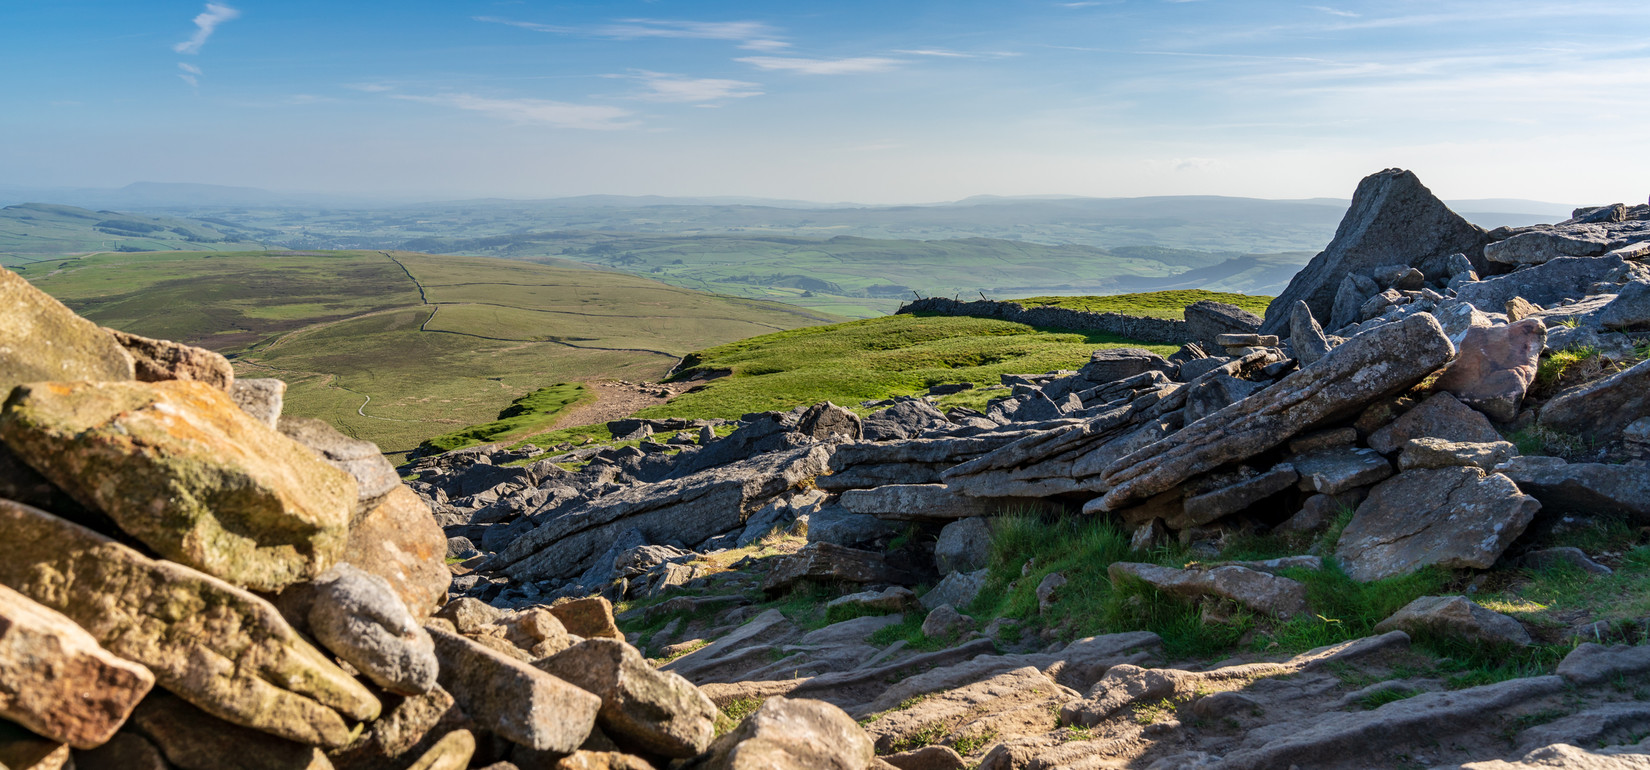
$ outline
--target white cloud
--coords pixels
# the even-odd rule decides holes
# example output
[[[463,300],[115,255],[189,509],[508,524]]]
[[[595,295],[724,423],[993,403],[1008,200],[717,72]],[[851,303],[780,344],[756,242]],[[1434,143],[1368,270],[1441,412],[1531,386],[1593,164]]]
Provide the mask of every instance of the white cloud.
[[[763,95],[758,83],[728,79],[706,78],[694,78],[673,74],[641,71],[630,77],[644,83],[649,90],[636,98],[649,101],[680,103],[709,102]]]
[[[174,45],[174,51],[184,54],[197,54],[220,24],[239,17],[241,12],[229,6],[215,3],[207,3],[204,11],[193,19],[197,29],[191,39]]]
[[[178,67],[182,71],[178,76],[192,87],[198,87],[199,83],[198,78],[203,75],[203,71],[197,66],[184,62],[179,62]]]
[[[380,93],[392,91],[394,87],[386,84],[369,82],[367,83],[360,83],[344,84],[343,88],[369,93]]]
[[[617,20],[609,24],[590,27],[572,27],[546,24],[489,16],[472,17],[478,21],[507,25],[539,32],[593,36],[624,40],[655,38],[699,39],[737,42],[742,49],[764,51],[774,51],[788,48],[790,44],[780,39],[778,30],[762,22],[748,21],[710,22],[638,18]]]
[[[895,50],[894,53],[910,55],[946,58],[996,58],[1013,57],[1022,55],[1016,52],[1000,51],[974,52],[962,52],[945,49],[927,48],[929,49],[905,49]]]
[[[585,105],[531,98],[501,99],[460,93],[422,96],[417,95],[391,94],[392,98],[472,111],[521,124],[544,125],[559,128],[598,130],[616,130],[636,127],[640,123],[632,118],[635,113],[621,108],[597,105]]]
[[[1362,15],[1355,12],[1324,6],[1304,6],[1311,10],[1315,10],[1332,15],[1349,18],[1358,18]]]
[[[887,71],[902,64],[902,60],[878,57],[858,57],[838,59],[821,59],[790,57],[743,57],[735,60],[765,70],[792,71],[807,74],[825,75],[846,74],[860,74]]]

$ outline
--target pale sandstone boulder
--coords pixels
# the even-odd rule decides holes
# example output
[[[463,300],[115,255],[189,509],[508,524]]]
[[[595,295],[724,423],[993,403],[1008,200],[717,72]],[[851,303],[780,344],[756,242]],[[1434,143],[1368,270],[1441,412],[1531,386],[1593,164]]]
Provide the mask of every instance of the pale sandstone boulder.
[[[0,269],[0,344],[0,398],[20,383],[47,380],[131,380],[135,377],[132,358],[114,339],[95,324],[80,317],[60,302],[34,287],[16,273]]]
[[[109,652],[147,667],[160,685],[220,719],[299,742],[337,747],[349,742],[350,722],[375,719],[381,705],[365,688],[297,634],[269,603],[228,583],[177,564],[152,559],[96,533],[33,508],[0,499],[0,582],[78,623]]]
[[[0,437],[20,457],[82,503],[108,514],[121,528],[167,558],[253,590],[271,591],[318,575],[334,564],[344,551],[351,508],[356,497],[355,482],[296,443],[247,416],[223,392],[201,382],[33,383],[17,387],[0,412]]]
[[[171,380],[190,380],[202,382],[228,392],[235,379],[232,366],[224,356],[209,350],[172,341],[152,339],[109,328],[104,328],[134,360],[136,379],[143,382],[155,382]]]

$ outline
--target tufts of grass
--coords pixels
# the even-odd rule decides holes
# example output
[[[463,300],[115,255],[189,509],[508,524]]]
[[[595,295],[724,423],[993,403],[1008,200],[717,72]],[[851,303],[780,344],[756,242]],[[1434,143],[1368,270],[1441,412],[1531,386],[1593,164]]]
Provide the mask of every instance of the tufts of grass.
[[[1393,689],[1387,689],[1366,695],[1358,699],[1358,705],[1365,710],[1373,710],[1385,704],[1407,699],[1419,694],[1420,691]]]
[[[1538,364],[1536,376],[1529,393],[1536,397],[1546,397],[1555,393],[1573,380],[1590,378],[1602,373],[1603,367],[1600,350],[1590,346],[1581,346],[1555,351],[1543,357]]]
[[[1590,442],[1581,437],[1554,430],[1538,424],[1532,424],[1507,435],[1507,439],[1516,445],[1521,455],[1538,455],[1571,458],[1578,458],[1587,453],[1593,448]]]
[[[595,396],[584,385],[573,383],[562,383],[536,390],[515,400],[500,412],[496,420],[426,439],[419,447],[419,451],[428,454],[436,454],[475,445],[503,441],[550,425],[562,411],[592,400]]]
[[[1111,312],[1124,314],[1181,319],[1185,307],[1196,302],[1206,300],[1233,305],[1262,316],[1273,297],[1201,290],[1170,290],[1166,291],[1098,296],[1048,296],[1009,300],[1027,307],[1042,306],[1055,307],[1092,312]]]
[[[952,748],[959,754],[965,756],[971,755],[988,746],[997,739],[998,733],[994,730],[989,730],[975,735],[966,735],[955,739],[952,743]]]
[[[715,735],[719,737],[736,728],[743,720],[762,706],[766,698],[745,698],[733,701],[721,707],[715,722]]]

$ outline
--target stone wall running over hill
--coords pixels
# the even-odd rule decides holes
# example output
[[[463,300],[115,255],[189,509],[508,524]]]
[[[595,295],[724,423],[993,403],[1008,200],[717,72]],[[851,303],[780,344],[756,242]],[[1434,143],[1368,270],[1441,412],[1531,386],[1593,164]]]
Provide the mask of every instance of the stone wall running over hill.
[[[1027,307],[1015,302],[982,300],[967,302],[940,297],[918,299],[901,307],[896,314],[910,314],[925,312],[953,316],[993,318],[1032,326],[1103,332],[1145,342],[1160,344],[1180,344],[1192,338],[1186,321],[1127,315],[1109,312],[1101,313],[1054,307]]]

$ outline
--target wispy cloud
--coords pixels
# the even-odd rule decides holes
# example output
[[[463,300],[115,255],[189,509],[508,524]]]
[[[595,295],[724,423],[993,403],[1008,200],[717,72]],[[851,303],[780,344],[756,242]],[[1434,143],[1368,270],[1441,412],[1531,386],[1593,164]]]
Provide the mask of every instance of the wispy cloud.
[[[394,90],[393,86],[381,83],[365,82],[361,83],[356,83],[344,84],[343,87],[352,90],[370,93],[382,93]]]
[[[177,76],[192,87],[198,87],[199,83],[198,78],[203,75],[203,71],[197,66],[184,62],[178,62],[178,68],[183,71]]]
[[[816,75],[861,74],[879,72],[890,70],[904,63],[900,60],[880,57],[858,57],[835,59],[755,56],[739,58],[735,60],[765,70],[790,71]]]
[[[972,52],[964,52],[945,49],[926,48],[924,49],[903,49],[894,51],[894,53],[909,55],[948,58],[1002,58],[1020,56],[1018,52],[1002,51]]]
[[[460,93],[429,95],[390,94],[392,98],[476,112],[520,124],[544,125],[559,128],[597,130],[615,130],[633,128],[640,125],[631,111],[616,107],[597,105],[585,105],[531,98],[500,99]]]
[[[666,38],[715,40],[735,42],[746,50],[773,51],[788,48],[790,44],[781,39],[780,31],[762,22],[748,21],[710,22],[638,18],[617,20],[608,24],[584,27],[554,25],[489,16],[472,17],[477,21],[507,25],[529,30],[548,33],[591,36],[625,40],[633,39]]]
[[[1358,18],[1362,15],[1355,12],[1324,6],[1305,6],[1306,8],[1328,14],[1348,18]]]
[[[174,51],[184,54],[198,54],[218,26],[241,15],[239,11],[229,6],[215,3],[206,3],[204,11],[196,16],[193,21],[197,28],[194,34],[190,39],[174,45]]]
[[[613,76],[637,80],[649,90],[635,98],[648,101],[675,103],[691,103],[714,102],[762,95],[761,84],[739,80],[710,78],[694,78],[675,74],[644,71],[639,71],[634,74]]]

